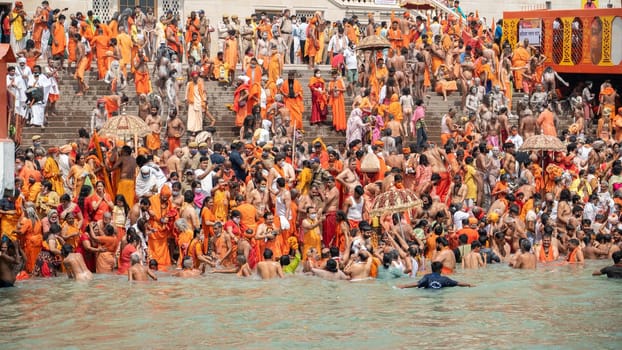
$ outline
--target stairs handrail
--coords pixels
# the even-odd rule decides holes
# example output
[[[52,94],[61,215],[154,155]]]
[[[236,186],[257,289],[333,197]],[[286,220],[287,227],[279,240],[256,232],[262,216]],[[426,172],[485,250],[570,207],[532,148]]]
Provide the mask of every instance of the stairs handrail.
[[[438,0],[425,0],[430,3],[435,7],[446,13],[454,16],[454,17],[459,19],[464,25],[468,24],[465,18],[448,7],[440,1]]]

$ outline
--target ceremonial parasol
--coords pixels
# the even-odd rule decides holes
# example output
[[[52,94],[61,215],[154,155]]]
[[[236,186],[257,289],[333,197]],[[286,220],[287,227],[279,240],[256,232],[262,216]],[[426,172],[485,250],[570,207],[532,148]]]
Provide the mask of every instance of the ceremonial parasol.
[[[564,152],[568,149],[558,137],[547,135],[534,135],[526,139],[523,144],[520,148],[521,151],[547,151]]]
[[[400,213],[421,205],[422,203],[412,191],[405,189],[396,189],[381,193],[375,197],[372,203],[372,208],[369,215],[375,216],[379,216],[386,214]],[[400,232],[403,238],[405,238],[402,229],[402,225],[400,224]]]
[[[567,150],[566,146],[563,143],[558,137],[547,135],[534,135],[526,139],[523,144],[520,148],[521,151],[531,151],[540,152],[540,156],[542,163],[542,179],[545,175],[544,158],[544,152],[548,151],[559,152],[566,152]],[[542,194],[544,194],[544,185],[542,189]]]
[[[412,191],[405,189],[397,189],[382,193],[375,197],[372,204],[372,208],[370,212],[371,216],[379,216],[388,213],[399,213],[421,205],[421,201]]]
[[[118,116],[108,119],[99,132],[102,135],[119,138],[132,137],[136,136],[141,137],[148,135],[151,131],[148,125],[140,118],[136,116],[128,115],[123,114],[123,115]]]
[[[375,35],[364,37],[356,47],[359,50],[372,50],[390,48],[391,44],[388,39],[381,36]]]
[[[404,0],[400,2],[400,7],[411,10],[433,10],[435,7],[425,0]]]

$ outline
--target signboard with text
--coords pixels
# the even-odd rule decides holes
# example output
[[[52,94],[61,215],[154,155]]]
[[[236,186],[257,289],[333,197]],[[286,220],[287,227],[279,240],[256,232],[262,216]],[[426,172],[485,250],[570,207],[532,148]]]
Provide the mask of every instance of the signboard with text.
[[[539,19],[526,19],[519,22],[518,36],[521,43],[524,39],[528,39],[529,43],[534,46],[541,46],[542,32],[542,21]]]

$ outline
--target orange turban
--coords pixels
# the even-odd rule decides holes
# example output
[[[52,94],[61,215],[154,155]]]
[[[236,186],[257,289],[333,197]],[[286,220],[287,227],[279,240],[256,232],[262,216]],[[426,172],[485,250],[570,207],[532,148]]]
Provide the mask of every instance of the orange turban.
[[[148,155],[150,152],[147,148],[141,147],[138,150],[138,155]]]
[[[160,194],[160,195],[165,196],[169,196],[169,198],[172,194],[171,188],[169,186],[165,185],[161,187]]]
[[[376,140],[374,143],[374,145],[379,146],[384,146],[384,142],[380,140]]]
[[[410,148],[406,147],[402,149],[402,153],[405,154],[410,154],[411,151]]]

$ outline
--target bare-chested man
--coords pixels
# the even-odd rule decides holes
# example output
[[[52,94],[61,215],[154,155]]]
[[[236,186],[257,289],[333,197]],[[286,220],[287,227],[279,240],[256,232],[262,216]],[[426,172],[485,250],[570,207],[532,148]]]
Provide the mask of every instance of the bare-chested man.
[[[194,193],[191,191],[186,191],[183,195],[184,200],[179,212],[179,216],[185,220],[189,227],[189,229],[194,230],[200,227],[200,220],[198,216],[197,211],[193,205],[194,197]]]
[[[217,269],[210,272],[213,273],[235,273],[239,277],[249,277],[252,275],[252,271],[249,265],[245,256],[243,255],[238,255],[237,258],[238,267],[227,269]]]
[[[273,251],[266,247],[263,254],[265,260],[260,262],[257,265],[257,274],[264,280],[276,278],[284,278],[284,274],[281,266],[279,262],[273,260]]]
[[[433,262],[441,262],[443,266],[442,269],[442,273],[446,274],[450,274],[454,272],[456,267],[456,262],[454,252],[449,248],[449,244],[446,238],[442,237],[437,237],[436,242],[436,251],[433,256]]]
[[[519,128],[519,132],[525,141],[529,137],[536,135],[537,125],[537,121],[534,117],[532,111],[528,108],[523,109],[520,115]]]
[[[431,170],[433,174],[435,173],[439,175],[440,179],[436,187],[436,196],[440,197],[441,202],[443,202],[448,192],[451,183],[451,179],[450,174],[447,169],[447,156],[444,150],[439,147],[432,146],[424,151],[423,154],[425,154],[430,164]]]
[[[168,158],[166,163],[169,176],[171,175],[169,174],[175,173],[178,175],[183,174],[183,170],[181,167],[181,159],[183,156],[183,149],[181,148],[176,148],[172,155]]]
[[[343,168],[343,169],[336,179],[339,182],[346,188],[349,194],[353,194],[356,187],[360,185],[360,180],[356,172],[356,165],[357,161],[356,158],[350,158],[348,161],[348,166]]]
[[[178,114],[176,109],[169,112],[169,117],[166,124],[166,130],[168,142],[168,149],[173,153],[177,148],[181,147],[181,137],[185,134],[186,130],[185,125],[181,118],[178,118]]]
[[[527,239],[523,239],[520,244],[520,252],[517,252],[514,258],[514,261],[510,262],[508,265],[516,269],[536,269],[537,260],[536,256],[531,252],[531,242]]]
[[[182,270],[174,273],[171,275],[174,277],[188,278],[197,277],[201,275],[202,274],[201,270],[193,268],[193,261],[191,257],[190,256],[186,256],[183,260]]]
[[[486,266],[486,260],[482,256],[480,251],[481,247],[481,243],[477,240],[476,240],[471,243],[471,251],[467,255],[462,258],[462,269],[478,269]]]
[[[68,278],[73,279],[77,281],[85,281],[92,280],[93,277],[91,272],[86,266],[82,254],[77,253],[73,253],[73,246],[69,244],[63,244],[61,251],[64,258],[63,262]]]
[[[267,180],[263,178],[260,178],[256,188],[252,189],[249,193],[246,199],[249,204],[254,205],[257,210],[257,215],[262,217],[267,208],[266,203],[268,203],[269,196],[269,192],[267,188]]]
[[[131,206],[134,204],[136,171],[137,166],[135,158],[131,155],[132,149],[126,145],[121,148],[121,154],[113,166],[108,170],[111,172],[116,169],[120,169],[120,179],[117,185],[117,195],[122,194],[125,198],[126,202]]]
[[[340,270],[338,269],[337,262],[332,259],[328,259],[325,266],[323,269],[316,268],[312,268],[311,271],[313,275],[329,280],[349,280],[348,276]]]
[[[131,267],[128,271],[128,281],[149,281],[149,277],[153,280],[157,280],[156,275],[149,269],[144,266],[140,264],[140,255],[137,253],[133,253],[130,258],[131,263]]]
[[[345,274],[349,275],[351,281],[356,281],[365,280],[370,278],[371,267],[373,260],[372,256],[368,251],[364,250],[360,250],[358,253],[358,261],[351,260],[344,270]]]

